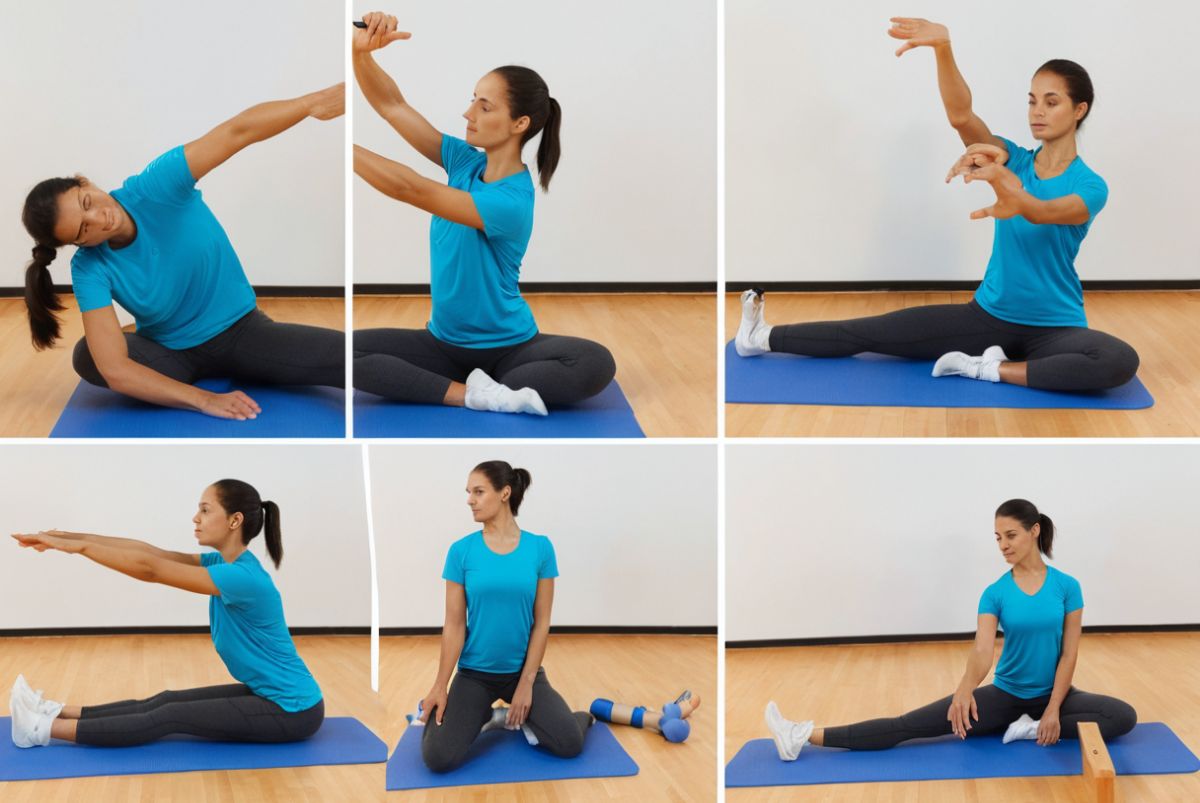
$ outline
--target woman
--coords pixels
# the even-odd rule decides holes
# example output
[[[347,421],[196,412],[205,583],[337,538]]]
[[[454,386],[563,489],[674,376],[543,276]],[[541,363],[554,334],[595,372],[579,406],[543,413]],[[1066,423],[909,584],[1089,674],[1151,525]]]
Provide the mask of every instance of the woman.
[[[184,734],[223,741],[282,742],[305,740],[317,732],[325,717],[321,690],[298,654],[288,631],[279,594],[266,571],[246,546],[262,531],[270,557],[277,568],[283,556],[278,507],[245,482],[225,478],[205,489],[193,520],[198,544],[216,551],[198,554],[167,551],[137,540],[55,531],[12,536],[24,547],[82,555],[103,566],[138,579],[209,596],[210,628],[215,649],[238,683],[180,691],[165,691],[147,699],[81,707],[45,700],[19,677],[10,701],[13,742],[19,747],[46,746],[52,738],[99,746],[126,746],[146,743],[171,734]]]
[[[894,18],[890,34],[905,41],[897,56],[915,47],[930,46],[936,55],[939,88],[949,120],[968,149],[946,179],[987,180],[996,193],[997,203],[971,214],[972,219],[996,218],[993,251],[983,280],[971,303],[915,307],[873,317],[842,321],[769,326],[764,320],[761,293],[747,291],[742,295],[743,313],[735,348],[743,358],[771,351],[818,357],[844,357],[868,351],[914,359],[936,359],[933,376],[955,375],[1059,391],[1098,391],[1123,385],[1135,375],[1139,359],[1133,348],[1113,336],[1087,328],[1081,284],[1073,264],[1080,245],[1107,198],[1107,184],[1077,156],[1076,134],[1093,107],[1094,93],[1087,71],[1072,61],[1049,60],[1033,75],[1028,116],[1032,136],[1042,144],[1032,152],[994,134],[972,110],[971,94],[955,63],[946,27],[922,19]]]
[[[370,53],[410,34],[396,31],[396,18],[373,12],[363,17],[368,27],[353,31],[353,63],[357,82],[373,108],[415,149],[448,173],[447,185],[424,178],[410,168],[355,145],[354,171],[382,193],[433,214],[430,239],[432,315],[425,330],[373,329],[355,331],[354,387],[398,401],[463,406],[472,409],[547,415],[547,405],[571,404],[600,393],[615,377],[615,362],[606,347],[585,339],[541,333],[518,287],[519,271],[533,229],[534,190],[529,172],[521,160],[522,146],[540,132],[537,160],[540,184],[546,191],[559,160],[561,111],[540,75],[524,67],[504,66],[482,77],[466,113],[466,141],[441,133],[407,103],[396,85],[376,63]]]
[[[344,335],[336,330],[274,322],[257,308],[255,295],[227,235],[194,184],[246,146],[268,139],[309,117],[327,121],[344,113],[344,86],[340,84],[299,98],[257,104],[218,126],[200,138],[166,152],[109,194],[82,177],[48,179],[35,186],[26,199],[21,220],[36,243],[26,274],[26,301],[35,348],[50,348],[60,336],[60,322],[54,312],[65,308],[55,295],[49,269],[59,246],[70,244],[79,247],[72,260],[72,286],[81,311],[85,335],[74,348],[74,368],[85,381],[154,404],[195,410],[212,416],[240,420],[255,418],[262,409],[244,392],[212,393],[192,383],[209,375],[269,383],[344,386]],[[132,312],[137,324],[137,333],[122,333],[112,302]]]
[[[1004,732],[1004,743],[1017,739],[1036,739],[1039,745],[1055,744],[1060,738],[1078,739],[1078,722],[1096,722],[1105,741],[1130,732],[1136,723],[1136,713],[1130,705],[1115,698],[1082,692],[1072,687],[1084,608],[1079,582],[1045,563],[1040,554],[1050,557],[1054,532],[1053,521],[1025,499],[1011,499],[1000,506],[995,515],[997,545],[1012,569],[984,590],[979,604],[976,639],[955,694],[898,717],[877,719],[840,727],[814,728],[812,722],[792,722],[783,718],[774,702],[767,704],[766,719],[781,760],[794,761],[805,744],[863,750],[886,749],[906,740],[955,734],[960,738]],[[976,688],[992,668],[997,627],[1004,631],[1004,645],[992,684]]]
[[[550,539],[521,530],[514,519],[531,480],[530,473],[500,460],[478,464],[468,477],[468,505],[482,529],[455,542],[449,550],[443,574],[446,584],[446,609],[438,671],[433,686],[420,705],[420,722],[427,723],[421,739],[424,764],[437,773],[458,767],[485,725],[524,729],[527,739],[560,757],[574,757],[582,751],[585,733],[595,720],[588,712],[573,712],[551,686],[541,665],[547,645],[557,565]],[[508,710],[494,714],[492,704],[498,698],[510,703]]]

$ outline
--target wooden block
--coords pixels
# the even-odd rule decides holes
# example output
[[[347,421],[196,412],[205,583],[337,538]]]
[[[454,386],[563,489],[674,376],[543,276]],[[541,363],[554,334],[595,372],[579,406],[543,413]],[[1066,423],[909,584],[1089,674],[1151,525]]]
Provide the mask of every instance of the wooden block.
[[[1083,722],[1078,725],[1079,740],[1082,754],[1083,777],[1089,793],[1089,799],[1098,803],[1115,803],[1115,770],[1106,746],[1100,733],[1098,725],[1093,722]]]

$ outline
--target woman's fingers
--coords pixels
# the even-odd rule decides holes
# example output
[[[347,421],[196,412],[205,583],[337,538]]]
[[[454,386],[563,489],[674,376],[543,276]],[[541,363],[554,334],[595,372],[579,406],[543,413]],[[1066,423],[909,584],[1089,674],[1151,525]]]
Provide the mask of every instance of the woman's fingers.
[[[970,219],[975,220],[983,219],[991,216],[994,211],[994,205],[973,211],[970,215]]]

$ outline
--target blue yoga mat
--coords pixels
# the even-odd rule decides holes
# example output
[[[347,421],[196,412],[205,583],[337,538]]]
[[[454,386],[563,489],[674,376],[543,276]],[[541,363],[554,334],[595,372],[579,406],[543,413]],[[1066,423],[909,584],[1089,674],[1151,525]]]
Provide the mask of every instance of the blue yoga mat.
[[[781,762],[771,739],[756,739],[743,746],[726,767],[726,787],[739,787],[978,778],[1077,775],[1083,772],[1079,741],[1061,740],[1053,746],[1041,747],[1032,740],[1003,744],[1000,735],[963,739],[952,736],[909,742],[884,751],[852,751],[806,745],[796,762]],[[1106,744],[1118,775],[1189,773],[1200,770],[1200,761],[1164,723],[1142,723],[1129,733]]]
[[[815,358],[770,353],[750,358],[738,357],[732,341],[726,346],[726,403],[973,408],[1083,409],[1141,409],[1153,406],[1154,400],[1137,377],[1120,387],[1107,391],[1087,393],[1064,393],[955,377],[931,377],[933,363],[872,354],[843,358]]]
[[[392,402],[371,394],[356,391],[354,399],[354,437],[450,438],[640,438],[644,435],[625,396],[614,380],[606,389],[596,396],[574,405],[551,408],[549,416],[480,412],[457,407]]]
[[[619,744],[607,725],[597,722],[588,731],[583,751],[578,757],[568,759],[556,757],[545,751],[529,745],[521,732],[498,729],[481,734],[473,744],[464,763],[448,773],[435,773],[426,768],[421,757],[422,727],[408,726],[387,765],[385,786],[389,790],[398,790],[585,778],[628,776],[638,774],[638,766]]]
[[[8,735],[11,728],[10,717],[2,717],[0,723],[4,736],[0,741],[0,781],[9,781],[144,774],[212,770],[231,770],[350,764],[381,763],[386,760],[386,745],[359,721],[348,717],[327,717],[320,730],[308,740],[281,744],[266,744],[219,742],[185,737],[170,737],[143,745],[130,747],[100,747],[52,741],[50,746],[24,749],[15,747]]]
[[[206,379],[195,383],[201,388],[220,393],[240,389],[256,401],[263,410],[256,419],[244,421],[219,419],[196,412],[151,405],[81,381],[51,432],[51,437],[74,438],[156,438],[160,437],[215,438],[284,438],[319,437],[340,438],[345,436],[345,393],[342,389],[308,386],[260,386],[235,383],[227,379]]]

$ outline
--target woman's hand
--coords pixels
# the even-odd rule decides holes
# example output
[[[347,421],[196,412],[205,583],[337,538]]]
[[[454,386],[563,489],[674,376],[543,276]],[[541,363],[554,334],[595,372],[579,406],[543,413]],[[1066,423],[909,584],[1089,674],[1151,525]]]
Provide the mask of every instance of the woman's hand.
[[[207,415],[220,418],[241,420],[254,419],[261,410],[258,404],[250,397],[242,391],[234,391],[221,394],[208,392],[198,410]]]
[[[532,682],[521,679],[512,697],[509,710],[506,719],[506,727],[511,728],[518,728],[524,724],[528,716],[532,701]]]
[[[345,86],[344,82],[304,96],[308,111],[308,116],[318,120],[328,120],[343,116],[345,109]]]
[[[896,51],[897,58],[908,50],[922,46],[939,47],[950,44],[949,33],[946,26],[920,18],[912,18],[896,17],[890,19],[892,26],[888,32],[891,37],[907,41]]]
[[[967,731],[971,729],[970,719],[979,720],[976,703],[973,696],[973,692],[959,690],[955,694],[948,710],[947,718],[951,724],[953,733],[961,739],[966,739]]]
[[[83,541],[70,538],[60,531],[44,531],[34,534],[11,534],[21,547],[34,549],[40,553],[50,549],[70,554],[76,554],[82,551],[84,545]]]
[[[371,12],[363,16],[363,21],[367,24],[366,28],[354,27],[352,35],[352,51],[356,53],[365,53],[380,49],[394,41],[407,39],[411,38],[411,33],[396,30],[397,24],[397,18],[380,12]]]
[[[436,719],[436,724],[441,725],[444,715],[447,699],[447,690],[443,687],[434,687],[421,702],[422,711],[420,721],[426,723],[430,720],[431,712],[436,708],[437,712]]]
[[[1043,746],[1053,745],[1059,741],[1061,730],[1061,726],[1058,710],[1047,708],[1043,713],[1040,720],[1037,735],[1037,744]]]
[[[1024,191],[1021,181],[1012,172],[1002,165],[993,163],[976,168],[964,176],[964,183],[981,180],[987,181],[996,193],[997,199],[995,204],[972,212],[969,217],[974,220],[989,217],[1000,219],[1008,219],[1023,213],[1026,201],[1029,197]]]
[[[979,168],[994,164],[1002,165],[1006,163],[1008,156],[1007,150],[995,145],[978,143],[969,146],[967,150],[952,166],[946,177],[946,183],[950,183],[955,176],[963,176],[965,181],[967,176]]]

